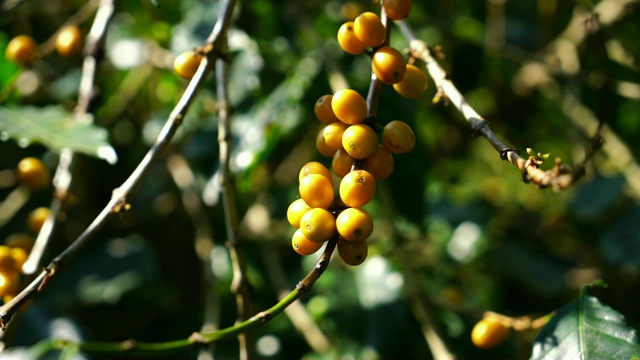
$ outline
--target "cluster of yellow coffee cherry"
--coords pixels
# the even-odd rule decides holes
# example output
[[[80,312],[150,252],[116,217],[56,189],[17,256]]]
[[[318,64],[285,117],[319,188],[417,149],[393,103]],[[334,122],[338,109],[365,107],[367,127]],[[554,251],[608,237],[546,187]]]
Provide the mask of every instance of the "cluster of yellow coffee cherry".
[[[27,35],[18,35],[9,42],[5,51],[5,57],[9,60],[24,66],[28,66],[34,63],[40,56],[38,45],[34,39]],[[67,57],[74,56],[81,52],[83,41],[83,35],[81,30],[75,25],[66,25],[59,30],[55,39],[55,47],[56,51],[60,56]]]
[[[316,162],[307,163],[301,170],[299,176],[299,198],[292,203],[287,212],[288,222],[297,229],[292,238],[292,244],[295,251],[302,255],[309,255],[319,250],[324,242],[337,236],[337,247],[339,255],[347,265],[359,265],[366,259],[368,252],[367,240],[374,228],[372,217],[362,208],[373,199],[376,191],[376,179],[385,179],[392,173],[394,165],[393,155],[408,152],[415,146],[415,135],[407,124],[398,120],[391,121],[382,129],[381,144],[375,129],[375,119],[362,95],[352,89],[342,89],[333,94],[323,95],[317,101],[314,108],[315,115],[324,125],[317,135],[316,144],[318,151],[325,156],[332,157],[331,167],[336,176],[341,178],[338,191],[339,199],[334,202],[335,192],[331,172],[323,165]],[[382,83],[390,85],[395,84],[398,92],[409,97],[417,97],[426,89],[427,79],[425,74],[416,67],[417,75],[407,65],[403,55],[394,48],[384,45],[387,31],[379,16],[369,11],[359,15],[354,21],[343,24],[338,31],[338,43],[349,54],[361,54],[371,47],[372,71]],[[392,20],[407,17],[411,6],[410,1],[383,1],[382,4]]]
[[[474,327],[471,334],[472,341],[475,346],[481,349],[489,349],[497,346],[505,341],[509,335],[510,331],[510,326],[500,319],[492,317],[485,317],[478,322]]]
[[[20,277],[21,269],[25,262],[33,246],[34,241],[33,236],[26,233],[16,233],[7,237],[4,241],[3,245],[0,245],[0,295],[6,304],[13,296],[15,296],[20,288]],[[16,171],[17,179],[31,191],[35,191],[42,190],[49,186],[51,179],[51,173],[41,160],[32,157],[28,157],[21,160],[18,164]],[[38,234],[44,223],[50,214],[49,208],[43,207],[39,207],[30,212],[27,218],[27,227],[33,234]]]

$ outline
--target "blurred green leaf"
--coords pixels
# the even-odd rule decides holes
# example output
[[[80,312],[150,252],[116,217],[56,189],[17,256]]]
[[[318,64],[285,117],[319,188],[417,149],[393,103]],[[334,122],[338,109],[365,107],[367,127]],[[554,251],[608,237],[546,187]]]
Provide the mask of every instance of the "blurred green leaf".
[[[59,106],[50,106],[41,108],[28,106],[17,108],[0,108],[0,138],[4,140],[11,138],[18,142],[21,146],[27,146],[32,143],[39,143],[58,153],[65,148],[102,159],[113,165],[117,160],[117,156],[114,149],[110,145],[107,140],[108,135],[107,131],[92,124],[92,116],[88,115],[78,121],[74,120],[72,114],[68,112]]]
[[[579,296],[560,310],[540,332],[535,340],[531,359],[629,359],[640,354],[640,345],[637,331],[628,325],[624,316],[608,306],[600,302],[597,298],[590,296],[583,290]]]

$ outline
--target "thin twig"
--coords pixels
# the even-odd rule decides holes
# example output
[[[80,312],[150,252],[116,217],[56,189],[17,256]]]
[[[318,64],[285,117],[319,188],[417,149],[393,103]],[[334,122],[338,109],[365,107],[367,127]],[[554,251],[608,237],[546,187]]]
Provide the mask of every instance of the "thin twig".
[[[164,151],[168,146],[170,141],[181,124],[200,86],[204,81],[210,70],[210,64],[218,57],[218,53],[214,51],[214,47],[227,30],[229,26],[233,3],[223,3],[220,16],[203,49],[204,56],[196,73],[185,90],[181,98],[169,116],[155,143],[150,149],[127,180],[118,188],[113,191],[112,198],[89,226],[77,239],[51,262],[31,283],[9,302],[0,307],[0,325],[3,329],[18,309],[25,303],[38,291],[42,291],[46,285],[47,281],[59,271],[64,265],[75,257],[80,251],[99,231],[111,217],[126,210],[129,206],[128,201],[133,194],[152,164]]]
[[[236,322],[240,323],[246,320],[252,312],[250,298],[251,286],[246,273],[246,259],[238,233],[238,216],[235,195],[235,189],[229,164],[232,150],[232,137],[230,129],[230,107],[227,94],[227,60],[219,57],[216,61],[216,69],[218,112],[219,121],[218,132],[219,153],[220,169],[218,173],[218,180],[220,184],[225,221],[227,239],[226,244],[229,250],[233,271],[233,277],[230,290],[235,294],[238,315]],[[240,359],[246,360],[252,358],[252,343],[250,334],[243,334],[239,336],[240,350]],[[227,50],[226,37],[222,36],[218,50],[224,54]]]
[[[124,356],[128,358],[139,357],[151,357],[166,356],[184,351],[197,346],[208,346],[217,342],[233,338],[262,326],[280,314],[290,305],[310,290],[326,269],[336,246],[337,238],[334,237],[328,241],[324,251],[311,271],[297,284],[295,289],[275,305],[268,309],[254,315],[250,318],[233,326],[209,333],[194,333],[187,339],[155,343],[147,343],[130,340],[119,342],[76,342],[60,339],[47,339],[34,346],[42,353],[56,349],[63,349],[67,347],[75,347],[80,351],[88,355],[94,355],[104,357]],[[47,349],[43,352],[41,348]]]
[[[103,41],[106,35],[106,31],[114,11],[114,5],[113,0],[101,0],[92,26],[85,43],[85,54],[78,94],[78,101],[74,113],[74,121],[84,118],[89,111],[90,103],[94,93],[94,86],[98,61],[101,56]],[[55,194],[50,207],[50,211],[37,237],[32,250],[22,269],[23,273],[27,275],[33,275],[40,269],[43,255],[56,226],[56,222],[64,206],[73,179],[71,168],[73,164],[74,154],[70,149],[64,148],[61,152],[58,164],[53,180],[55,188]],[[76,18],[83,18],[88,13],[92,13],[98,3],[92,0],[76,14]]]
[[[582,176],[583,172],[574,172],[571,167],[557,161],[552,169],[546,171],[539,168],[539,163],[532,158],[526,159],[520,156],[519,151],[509,147],[493,133],[486,120],[473,109],[449,78],[447,74],[432,55],[431,51],[423,41],[417,39],[405,21],[399,21],[398,25],[410,44],[410,50],[413,57],[418,58],[425,62],[427,70],[438,90],[436,100],[443,98],[446,103],[452,103],[470,124],[475,135],[484,137],[500,155],[501,159],[508,161],[517,167],[522,173],[523,182],[532,182],[538,189],[550,186],[557,191],[568,187]]]

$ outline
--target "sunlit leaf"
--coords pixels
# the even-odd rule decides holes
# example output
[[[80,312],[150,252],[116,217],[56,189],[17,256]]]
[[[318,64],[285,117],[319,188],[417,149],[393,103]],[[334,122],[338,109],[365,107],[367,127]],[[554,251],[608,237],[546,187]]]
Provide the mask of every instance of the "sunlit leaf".
[[[584,360],[591,359],[606,360],[631,359],[640,355],[640,345],[637,331],[628,325],[624,316],[608,306],[600,302],[597,298],[590,296],[583,290],[579,296],[560,310],[540,332],[535,340],[531,359],[577,359]]]
[[[117,161],[117,156],[115,151],[108,142],[108,134],[106,130],[92,124],[92,117],[88,115],[78,121],[73,119],[73,115],[59,106],[39,107],[26,106],[17,108],[0,108],[0,139],[6,140],[10,138],[15,140],[22,146],[27,146],[32,143],[39,143],[58,153],[65,148],[102,159],[112,164]]]

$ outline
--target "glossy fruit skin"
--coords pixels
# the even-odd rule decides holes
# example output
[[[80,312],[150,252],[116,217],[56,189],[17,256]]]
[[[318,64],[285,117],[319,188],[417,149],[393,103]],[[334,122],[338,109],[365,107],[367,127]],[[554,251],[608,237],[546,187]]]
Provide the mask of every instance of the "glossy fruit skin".
[[[409,14],[411,10],[411,0],[382,0],[382,4],[386,12],[388,17],[393,20],[402,20],[406,18]]]
[[[322,175],[316,174],[311,174],[304,176],[299,185],[299,193],[301,197],[310,207],[327,209],[332,204],[334,196],[333,183],[328,180],[327,178]]]
[[[391,85],[400,82],[403,78],[406,71],[406,62],[403,55],[395,48],[388,46],[384,46],[376,51],[372,58],[372,70],[380,81],[385,84]]]
[[[337,39],[340,46],[344,51],[350,54],[355,55],[362,54],[366,50],[366,46],[360,41],[356,34],[354,30],[354,22],[350,21],[343,24],[339,29],[337,35]]]
[[[364,170],[354,170],[347,174],[341,181],[339,191],[340,197],[347,206],[358,208],[362,207],[369,203],[374,197],[376,189],[376,183],[374,177],[368,172]]]
[[[354,22],[354,31],[359,40],[367,47],[376,47],[380,45],[384,42],[386,35],[386,30],[380,18],[377,14],[370,12],[366,12],[359,15]]]
[[[393,85],[394,89],[401,95],[406,98],[416,98],[422,95],[428,86],[428,78],[426,74],[416,66],[411,64],[407,64],[405,74],[403,78],[400,82]]]
[[[390,176],[393,171],[394,167],[394,161],[392,153],[382,144],[378,144],[377,150],[370,155],[370,156],[365,159],[365,169],[371,173],[376,179],[385,179]]]
[[[340,122],[336,122],[326,126],[323,131],[323,136],[326,144],[329,147],[336,150],[339,150],[343,148],[343,135],[349,126],[347,124]]]
[[[338,253],[341,258],[347,265],[354,266],[360,265],[366,258],[368,254],[368,246],[366,241],[347,241],[339,237],[337,244]]]
[[[348,174],[351,170],[353,166],[355,159],[348,154],[346,150],[342,149],[336,152],[333,157],[332,164],[332,169],[337,176],[341,178]]]
[[[46,220],[50,213],[49,208],[44,207],[40,207],[35,209],[28,215],[27,220],[27,227],[34,233],[39,233],[42,226]]]
[[[300,220],[300,229],[305,236],[305,237],[314,242],[325,242],[335,235],[336,231],[336,222],[334,217],[328,210],[320,208],[313,208],[305,213]]]
[[[365,210],[357,208],[347,208],[340,213],[336,219],[336,227],[338,232],[342,238],[348,241],[365,241],[372,234],[374,226],[372,218]]]
[[[361,123],[366,117],[368,109],[365,99],[357,92],[351,89],[343,89],[336,92],[333,96],[331,105],[335,115],[344,123],[350,125]]]
[[[306,204],[303,199],[298,199],[293,201],[288,208],[287,213],[287,220],[293,227],[298,228],[300,227],[300,220],[304,214],[312,208]]]
[[[365,159],[375,152],[378,146],[378,140],[377,135],[373,129],[369,126],[364,124],[356,124],[348,127],[345,131],[342,137],[342,146],[347,152],[351,156],[356,159]]]
[[[334,95],[322,95],[316,102],[314,108],[314,112],[317,118],[322,122],[326,124],[330,124],[339,120],[334,113],[331,104],[332,99]]]
[[[309,162],[303,166],[300,171],[298,179],[300,183],[305,176],[311,174],[318,174],[322,175],[328,179],[329,181],[333,181],[332,175],[328,169],[322,164],[318,162]]]
[[[477,323],[472,330],[471,337],[472,341],[476,347],[483,349],[490,349],[504,342],[509,335],[510,329],[498,320],[491,318],[484,318]]]
[[[18,35],[9,42],[6,48],[5,52],[5,56],[9,61],[15,62],[24,66],[29,65],[36,59],[37,55],[37,50],[38,46],[36,42],[30,36],[26,35]]]
[[[49,184],[51,180],[51,175],[49,169],[45,166],[43,162],[36,158],[28,157],[23,159],[18,163],[17,170],[17,175],[20,181],[32,190],[40,190],[46,188]]]
[[[76,55],[80,53],[82,49],[83,39],[83,35],[81,31],[77,26],[73,25],[68,25],[61,29],[56,38],[55,45],[56,50],[59,55],[66,57],[72,56]]]
[[[316,252],[322,247],[323,243],[321,242],[314,242],[305,237],[301,229],[297,229],[292,238],[292,246],[295,251],[299,254],[304,256],[312,254]]]
[[[336,152],[336,150],[329,147],[324,140],[323,132],[324,128],[323,128],[321,129],[320,129],[316,137],[316,148],[321,155],[328,157],[333,157]]]
[[[177,74],[181,77],[185,79],[191,79],[195,74],[200,64],[202,57],[203,56],[194,51],[186,51],[176,57],[174,61],[174,69]]]
[[[398,120],[394,120],[385,125],[382,135],[383,143],[392,153],[399,154],[409,152],[414,148],[416,141],[415,135],[410,126],[403,122]]]

